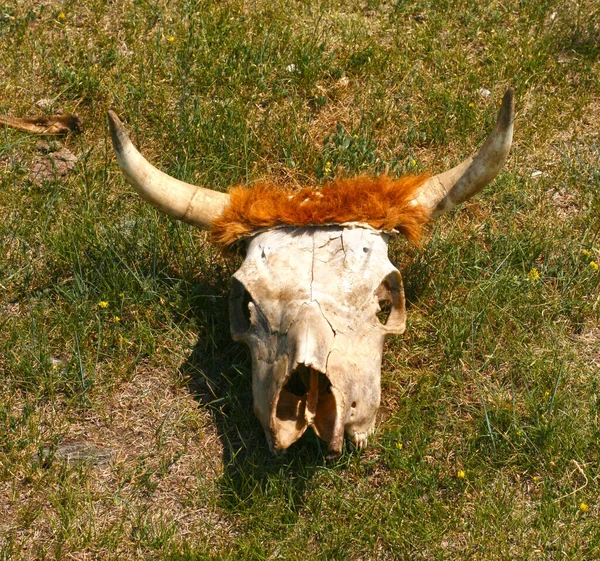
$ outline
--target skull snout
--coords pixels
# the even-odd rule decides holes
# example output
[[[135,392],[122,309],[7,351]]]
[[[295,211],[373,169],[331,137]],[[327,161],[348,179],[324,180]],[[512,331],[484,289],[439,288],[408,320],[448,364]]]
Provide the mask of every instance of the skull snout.
[[[342,402],[327,376],[327,362],[336,335],[316,300],[301,306],[296,317],[287,334],[288,354],[292,359],[290,373],[278,396],[273,427],[275,447],[279,449],[285,449],[299,438],[308,427],[313,427],[318,436],[328,442],[331,455],[340,455],[343,441],[344,429]]]

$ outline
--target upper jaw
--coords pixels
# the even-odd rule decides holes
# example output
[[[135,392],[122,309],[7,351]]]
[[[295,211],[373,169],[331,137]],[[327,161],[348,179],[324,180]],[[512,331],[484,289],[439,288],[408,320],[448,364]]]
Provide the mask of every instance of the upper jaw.
[[[284,383],[276,393],[273,403],[267,435],[273,451],[283,451],[299,439],[308,428],[312,427],[318,437],[328,444],[327,459],[337,458],[342,454],[344,435],[360,450],[367,446],[369,436],[374,432],[376,406],[373,412],[361,410],[347,388],[332,384],[331,377],[335,380],[338,376],[329,376],[325,373],[304,364],[296,364]]]

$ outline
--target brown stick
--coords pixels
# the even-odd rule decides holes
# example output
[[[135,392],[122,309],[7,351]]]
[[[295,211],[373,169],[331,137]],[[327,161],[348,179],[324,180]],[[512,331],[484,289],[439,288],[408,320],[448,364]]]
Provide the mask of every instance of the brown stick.
[[[82,132],[82,123],[81,119],[78,115],[70,114],[66,115],[56,115],[18,118],[0,115],[0,126],[5,126],[13,128],[23,132],[34,134],[49,135],[59,135],[66,134],[70,132]]]

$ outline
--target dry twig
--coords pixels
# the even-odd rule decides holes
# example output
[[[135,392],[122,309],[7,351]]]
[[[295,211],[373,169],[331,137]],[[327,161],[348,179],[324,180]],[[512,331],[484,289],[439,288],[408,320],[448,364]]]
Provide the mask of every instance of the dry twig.
[[[81,118],[78,115],[70,114],[64,115],[56,115],[18,118],[0,115],[0,125],[10,127],[25,132],[33,134],[50,135],[58,135],[67,134],[71,132],[80,132],[83,130]]]

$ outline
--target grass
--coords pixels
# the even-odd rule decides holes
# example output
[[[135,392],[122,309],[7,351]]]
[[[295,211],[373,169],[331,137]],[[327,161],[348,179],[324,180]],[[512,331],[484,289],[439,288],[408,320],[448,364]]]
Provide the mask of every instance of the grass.
[[[36,101],[49,98],[46,111],[78,112],[84,120],[84,134],[61,140],[80,160],[70,176],[36,185],[30,177],[39,139],[6,129],[0,142],[0,559],[582,559],[600,559],[599,501],[600,425],[600,273],[591,265],[600,261],[600,11],[590,0],[471,3],[452,1],[195,2],[0,1],[1,79],[0,113],[21,116],[40,113]],[[513,149],[501,175],[484,193],[432,227],[420,249],[394,240],[389,253],[404,275],[409,303],[408,333],[385,343],[383,401],[373,442],[363,454],[348,449],[338,462],[326,462],[319,439],[307,435],[282,457],[272,457],[251,407],[249,352],[228,337],[227,280],[240,263],[219,255],[203,234],[163,216],[141,202],[124,181],[110,150],[104,111],[113,107],[126,121],[136,143],[152,162],[178,178],[220,189],[272,175],[300,186],[345,173],[440,171],[474,151],[492,127],[503,91],[510,85],[516,88],[517,116]]]

